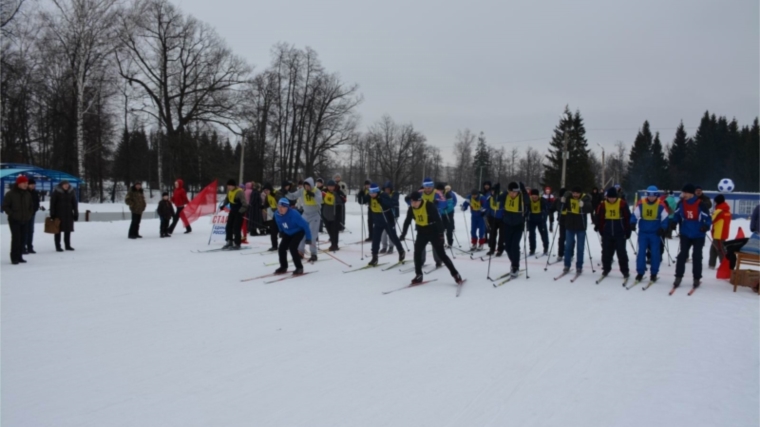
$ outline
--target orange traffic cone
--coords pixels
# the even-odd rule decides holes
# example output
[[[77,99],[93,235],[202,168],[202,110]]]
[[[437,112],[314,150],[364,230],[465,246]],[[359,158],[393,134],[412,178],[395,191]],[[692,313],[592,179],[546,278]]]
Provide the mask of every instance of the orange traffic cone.
[[[745,238],[745,235],[741,227],[739,227],[736,237],[736,239],[741,239]]]
[[[726,256],[724,256],[718,269],[716,275],[716,279],[731,279],[731,273],[730,262]]]

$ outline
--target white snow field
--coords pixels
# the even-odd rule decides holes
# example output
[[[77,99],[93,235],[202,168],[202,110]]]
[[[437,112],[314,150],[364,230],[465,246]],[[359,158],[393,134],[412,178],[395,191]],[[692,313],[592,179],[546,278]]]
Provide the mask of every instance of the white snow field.
[[[206,217],[193,225],[194,233],[160,240],[157,219],[143,222],[140,241],[127,240],[128,222],[77,223],[72,240],[76,252],[54,253],[52,238],[37,227],[36,250],[25,265],[13,266],[8,262],[8,229],[2,229],[2,417],[2,427],[209,426],[345,426],[356,427],[405,426],[560,426],[599,427],[622,426],[757,426],[760,422],[758,297],[745,287],[736,292],[705,266],[703,286],[690,297],[690,263],[683,288],[668,297],[675,267],[664,263],[660,281],[643,293],[640,286],[625,291],[616,264],[610,277],[597,286],[587,259],[584,275],[573,284],[568,276],[553,282],[561,267],[555,263],[544,273],[546,258],[529,260],[529,274],[496,289],[486,278],[487,263],[458,253],[454,262],[467,280],[460,297],[446,269],[428,275],[436,282],[386,295],[380,293],[407,285],[413,274],[379,269],[343,274],[349,268],[333,260],[305,266],[315,274],[271,284],[240,280],[272,272],[276,255],[247,255],[243,252],[190,253],[206,247],[210,225]],[[361,227],[358,204],[350,203],[347,223],[354,234],[342,233],[339,257],[355,267],[364,265],[358,244]],[[461,210],[456,212],[458,239],[465,246],[468,239]],[[507,257],[493,259],[492,276],[508,272]],[[589,235],[595,265],[600,260],[600,246],[594,233]],[[252,246],[259,250],[268,248],[268,237],[252,237]],[[748,234],[748,220],[734,221],[732,237],[740,225]],[[678,243],[674,238],[669,249],[675,258]]]

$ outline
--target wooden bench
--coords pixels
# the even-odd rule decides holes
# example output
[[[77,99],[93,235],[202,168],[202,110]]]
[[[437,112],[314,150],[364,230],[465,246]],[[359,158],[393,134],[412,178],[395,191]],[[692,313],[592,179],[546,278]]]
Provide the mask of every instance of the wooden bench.
[[[760,255],[751,254],[739,252],[737,254],[737,259],[735,269],[735,271],[739,271],[742,265],[748,266],[752,266],[760,268]],[[734,292],[736,292],[738,287],[738,281],[734,285]]]

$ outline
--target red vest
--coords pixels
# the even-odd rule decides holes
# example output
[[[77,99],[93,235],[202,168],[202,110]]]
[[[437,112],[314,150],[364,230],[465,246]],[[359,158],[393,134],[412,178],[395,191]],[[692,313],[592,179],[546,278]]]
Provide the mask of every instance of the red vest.
[[[690,204],[685,201],[681,203],[683,212],[682,216],[684,220],[691,221],[700,221],[700,202]]]

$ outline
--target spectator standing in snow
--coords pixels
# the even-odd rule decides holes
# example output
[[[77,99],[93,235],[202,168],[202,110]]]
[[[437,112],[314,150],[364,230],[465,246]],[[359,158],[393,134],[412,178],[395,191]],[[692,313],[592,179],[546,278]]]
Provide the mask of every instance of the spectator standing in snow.
[[[756,233],[760,232],[759,228],[760,224],[760,204],[754,208],[754,209],[751,216],[750,229],[752,233]]]
[[[74,230],[74,222],[78,220],[78,203],[74,192],[67,180],[63,180],[59,184],[52,192],[50,202],[50,214],[51,218],[60,219],[60,224],[59,233],[54,235],[54,239],[56,251],[63,252],[61,245],[61,233],[63,236],[65,250],[74,251],[74,249],[71,245],[70,235]]]
[[[335,174],[333,179],[335,182],[337,187],[340,191],[342,199],[342,203],[343,209],[341,209],[339,221],[340,232],[343,232],[345,229],[345,216],[346,214],[345,209],[345,205],[347,201],[347,195],[349,194],[349,190],[347,184],[343,182],[340,174]]]
[[[28,189],[28,178],[22,175],[16,178],[15,184],[5,195],[2,206],[4,212],[7,216],[8,222],[11,232],[11,250],[10,255],[12,264],[26,263],[22,255],[24,245],[27,233],[26,229],[33,214],[32,197]]]
[[[171,201],[170,201],[168,192],[164,192],[162,195],[162,200],[159,202],[157,210],[160,220],[160,238],[171,237],[171,233],[169,233],[169,224],[173,217],[175,212],[174,208]]]
[[[729,235],[731,220],[731,214],[729,205],[725,202],[725,198],[721,193],[714,199],[716,208],[712,216],[712,242],[710,249],[708,263],[708,268],[715,269],[717,260],[722,261],[726,251],[725,246],[725,242],[729,239]]]
[[[226,243],[223,247],[222,250],[240,250],[242,239],[242,228],[243,218],[248,208],[248,204],[245,200],[245,195],[242,189],[237,187],[236,181],[233,178],[227,181],[227,195],[222,204],[224,205],[229,204],[229,211],[226,226]]]
[[[184,183],[182,179],[177,179],[175,182],[175,189],[171,200],[176,207],[176,211],[173,215],[172,222],[168,230],[168,234],[172,234],[177,224],[179,219],[181,219],[186,229],[185,234],[189,234],[192,230],[191,226],[182,212],[184,208],[189,202],[186,192],[184,188]]]
[[[707,210],[709,211],[713,208],[712,202],[708,196],[703,193],[703,190],[701,186],[695,186],[695,190],[694,194],[703,206],[704,205]]]
[[[29,179],[28,186],[28,190],[32,196],[32,217],[28,224],[23,254],[35,254],[33,246],[34,229],[36,212],[40,210],[44,211],[45,209],[40,203],[40,192],[35,189],[36,185],[36,181],[33,179]]]
[[[128,239],[137,239],[142,237],[139,233],[139,229],[142,215],[146,208],[146,202],[145,200],[141,182],[137,181],[130,189],[125,199],[125,202],[129,207],[131,214],[131,222],[128,234]]]

